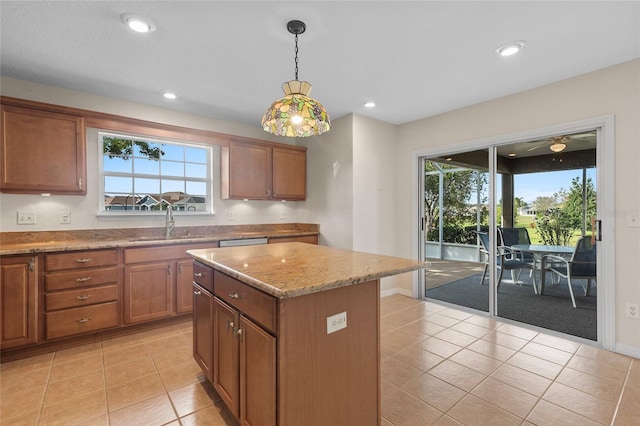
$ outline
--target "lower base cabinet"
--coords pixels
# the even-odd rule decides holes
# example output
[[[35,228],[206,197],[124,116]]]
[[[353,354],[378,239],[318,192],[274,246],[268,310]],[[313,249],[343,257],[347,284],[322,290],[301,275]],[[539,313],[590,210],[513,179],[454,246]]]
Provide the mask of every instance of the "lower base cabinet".
[[[194,263],[194,282],[213,276],[213,318],[203,313],[210,309],[207,302],[194,301],[196,316],[207,323],[201,329],[199,324],[194,326],[194,352],[202,343],[201,330],[212,328],[213,350],[207,364],[212,368],[212,384],[229,409],[242,425],[263,426],[326,426],[381,425],[380,376],[379,279],[290,298],[278,299],[219,271]],[[332,333],[327,328],[327,319],[341,311],[348,315],[349,326]]]
[[[37,257],[31,256],[18,256],[16,257],[8,257],[0,259],[0,348],[5,349],[37,343],[37,304]]]
[[[209,380],[213,382],[213,335],[213,321],[214,299],[213,295],[203,288],[194,283],[193,286],[193,356],[196,361]]]

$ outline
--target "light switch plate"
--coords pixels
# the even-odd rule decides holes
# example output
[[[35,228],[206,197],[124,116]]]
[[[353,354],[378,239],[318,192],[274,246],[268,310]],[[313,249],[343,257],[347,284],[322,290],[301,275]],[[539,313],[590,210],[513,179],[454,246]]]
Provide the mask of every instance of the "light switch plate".
[[[18,211],[17,216],[17,224],[19,225],[23,225],[36,224],[36,215],[35,211]]]
[[[330,334],[334,332],[338,331],[347,327],[347,313],[346,311],[327,317],[327,334]]]

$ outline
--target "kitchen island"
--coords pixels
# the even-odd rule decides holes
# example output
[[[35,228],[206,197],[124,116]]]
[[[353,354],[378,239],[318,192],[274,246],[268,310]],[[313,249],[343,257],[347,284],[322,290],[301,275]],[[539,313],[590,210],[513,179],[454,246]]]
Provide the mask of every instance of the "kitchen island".
[[[381,425],[380,379],[380,278],[425,268],[424,262],[300,243],[283,243],[270,245],[192,250],[188,252],[194,259],[194,357],[231,411],[243,424],[262,425],[333,425]]]

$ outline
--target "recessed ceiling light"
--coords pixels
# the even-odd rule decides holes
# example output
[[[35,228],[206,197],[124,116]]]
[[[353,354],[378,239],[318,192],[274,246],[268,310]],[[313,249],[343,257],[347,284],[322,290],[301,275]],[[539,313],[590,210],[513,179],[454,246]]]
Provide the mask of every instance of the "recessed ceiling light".
[[[497,55],[504,56],[509,56],[513,55],[517,53],[521,50],[525,43],[525,41],[521,40],[513,41],[504,44],[498,47],[495,51]]]
[[[516,153],[509,153],[508,156],[511,157],[515,157],[516,155]]]
[[[124,13],[121,15],[121,19],[131,30],[141,33],[147,33],[155,31],[155,26],[152,22],[147,19],[137,15],[130,13]]]
[[[164,92],[163,95],[165,98],[170,99],[172,100],[177,98],[177,95],[175,93],[169,92]]]
[[[368,108],[372,108],[376,106],[376,103],[373,101],[366,101],[363,103],[364,107]]]

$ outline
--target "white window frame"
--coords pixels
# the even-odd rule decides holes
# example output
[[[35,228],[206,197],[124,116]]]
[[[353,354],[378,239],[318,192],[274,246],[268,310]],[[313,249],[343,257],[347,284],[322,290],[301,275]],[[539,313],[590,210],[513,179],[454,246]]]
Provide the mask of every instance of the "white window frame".
[[[205,210],[193,211],[185,211],[173,210],[174,215],[194,216],[209,215],[215,214],[213,207],[213,146],[194,142],[190,142],[173,139],[165,139],[135,134],[98,131],[98,165],[99,195],[98,216],[119,217],[125,217],[130,218],[144,216],[164,216],[167,212],[154,210],[122,210],[114,211],[105,209],[105,176],[113,176],[113,174],[105,173],[104,168],[104,158],[103,137],[113,137],[136,140],[152,143],[169,144],[206,149],[207,153],[207,175],[205,179],[189,179],[195,181],[203,181],[206,185],[206,195]],[[150,177],[147,175],[137,175],[132,172],[129,176],[133,177],[137,176]]]

